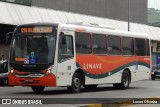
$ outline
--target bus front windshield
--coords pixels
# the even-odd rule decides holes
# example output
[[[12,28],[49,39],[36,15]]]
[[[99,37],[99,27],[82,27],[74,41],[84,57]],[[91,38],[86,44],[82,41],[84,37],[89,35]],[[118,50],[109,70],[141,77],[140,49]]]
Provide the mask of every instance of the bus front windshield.
[[[11,63],[26,64],[44,64],[53,63],[54,59],[55,46],[56,40],[56,36],[55,36],[52,34],[32,34],[30,35],[16,35],[14,38],[12,47],[11,58]]]

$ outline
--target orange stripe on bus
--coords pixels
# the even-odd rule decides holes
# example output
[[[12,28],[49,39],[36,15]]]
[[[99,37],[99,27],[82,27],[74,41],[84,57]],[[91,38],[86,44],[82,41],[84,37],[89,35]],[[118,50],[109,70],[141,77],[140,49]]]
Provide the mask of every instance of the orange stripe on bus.
[[[15,61],[25,61],[27,59],[25,58],[15,58]]]
[[[76,60],[81,67],[89,73],[94,74],[103,74],[109,72],[113,70],[129,63],[136,62],[141,62],[145,63],[149,65],[150,63],[149,56],[145,56],[141,57],[135,56],[128,57],[124,56],[106,56],[90,55],[76,55]],[[93,67],[90,67],[91,66]]]
[[[75,30],[77,32],[86,32],[86,29],[81,27],[76,27]]]

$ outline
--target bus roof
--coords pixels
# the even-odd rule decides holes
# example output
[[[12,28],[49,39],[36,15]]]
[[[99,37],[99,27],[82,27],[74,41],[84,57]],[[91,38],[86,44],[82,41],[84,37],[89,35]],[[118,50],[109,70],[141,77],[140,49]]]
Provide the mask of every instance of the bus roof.
[[[45,23],[39,22],[41,23],[32,23],[19,25],[17,27],[32,26],[54,26],[59,24],[57,23]]]
[[[31,23],[29,24],[25,24],[17,26],[17,28],[21,27],[30,26],[48,26],[46,25],[51,26],[55,26],[59,25],[60,27],[58,28],[65,30],[75,31],[77,32],[92,33],[101,34],[110,35],[130,37],[142,38],[146,38],[150,39],[150,38],[146,33],[142,33],[130,32],[119,30],[113,29],[109,29],[101,27],[83,26],[84,25],[80,26],[82,25],[69,24],[55,23]]]
[[[85,26],[70,24],[62,24],[58,25],[62,27],[59,27],[63,29],[63,30],[67,30],[79,32],[90,33],[95,33],[109,35],[121,36],[130,37],[142,38],[146,38],[150,39],[148,35],[145,33],[140,33],[130,32],[119,30],[108,29],[100,27],[101,28],[95,27]]]

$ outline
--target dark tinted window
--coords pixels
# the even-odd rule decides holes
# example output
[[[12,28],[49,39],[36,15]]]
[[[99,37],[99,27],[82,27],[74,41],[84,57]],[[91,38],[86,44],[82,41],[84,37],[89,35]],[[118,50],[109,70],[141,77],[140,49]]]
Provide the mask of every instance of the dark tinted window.
[[[160,41],[155,42],[157,43],[157,47],[156,51],[160,52]]]
[[[91,53],[90,39],[90,34],[88,33],[76,33],[75,35],[76,49],[76,53],[80,53],[87,54]]]
[[[120,41],[121,40],[119,36],[109,35],[108,38],[108,54],[115,55],[121,55]]]
[[[122,37],[122,45],[123,55],[134,55],[134,51],[133,38],[126,37]]]
[[[146,54],[145,43],[145,39],[135,38],[135,54],[138,56],[145,56]]]
[[[106,35],[97,34],[93,34],[92,39],[92,41],[93,53],[98,54],[106,54]]]
[[[150,54],[150,49],[149,40],[146,40],[147,52],[147,56],[151,55]]]

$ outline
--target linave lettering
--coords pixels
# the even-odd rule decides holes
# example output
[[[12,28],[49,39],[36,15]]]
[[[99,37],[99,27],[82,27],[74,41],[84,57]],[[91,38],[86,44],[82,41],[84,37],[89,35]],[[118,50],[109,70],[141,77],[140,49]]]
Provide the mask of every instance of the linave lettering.
[[[83,68],[86,69],[102,69],[102,64],[83,64]]]

